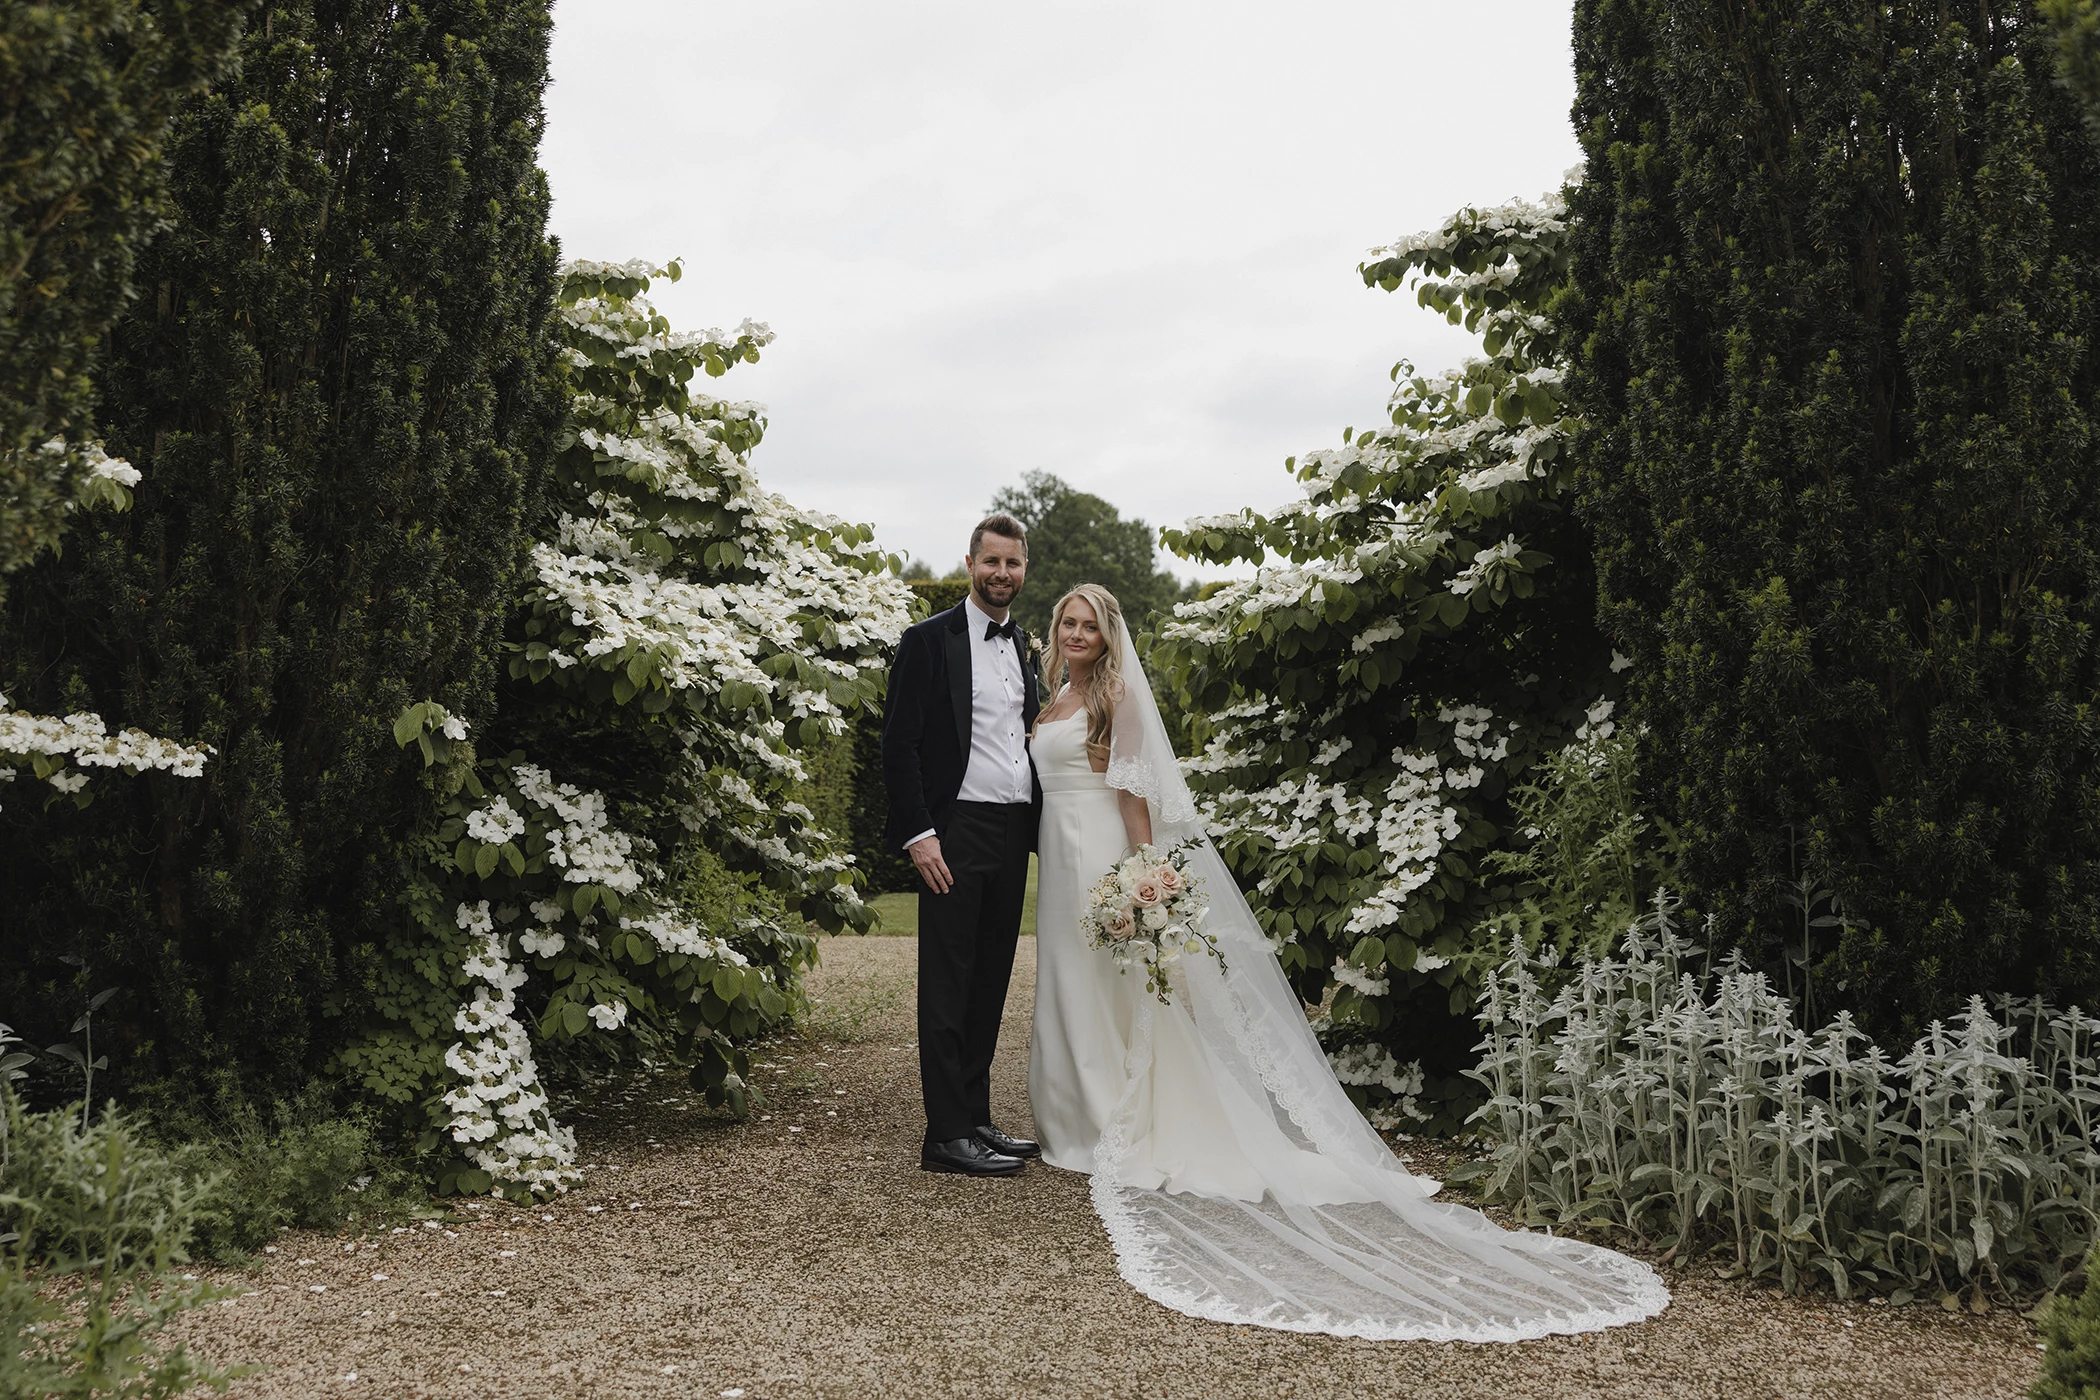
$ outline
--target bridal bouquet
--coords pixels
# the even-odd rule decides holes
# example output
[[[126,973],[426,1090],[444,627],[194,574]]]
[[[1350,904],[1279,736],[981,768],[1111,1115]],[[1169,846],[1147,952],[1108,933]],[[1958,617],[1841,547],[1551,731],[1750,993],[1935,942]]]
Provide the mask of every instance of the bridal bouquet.
[[[1082,924],[1092,946],[1108,950],[1126,975],[1135,964],[1145,967],[1148,987],[1163,1004],[1170,1000],[1169,968],[1180,956],[1207,953],[1225,963],[1214,937],[1201,930],[1209,909],[1202,901],[1201,881],[1189,870],[1184,854],[1194,842],[1186,842],[1165,852],[1147,843],[1125,858],[1094,886]]]

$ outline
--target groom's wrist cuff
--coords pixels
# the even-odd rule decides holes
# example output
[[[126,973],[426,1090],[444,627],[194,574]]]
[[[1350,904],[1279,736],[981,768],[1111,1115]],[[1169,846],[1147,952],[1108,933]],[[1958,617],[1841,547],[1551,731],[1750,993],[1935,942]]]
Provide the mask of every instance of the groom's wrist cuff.
[[[904,849],[908,850],[919,842],[938,833],[936,828],[929,828],[904,843]]]

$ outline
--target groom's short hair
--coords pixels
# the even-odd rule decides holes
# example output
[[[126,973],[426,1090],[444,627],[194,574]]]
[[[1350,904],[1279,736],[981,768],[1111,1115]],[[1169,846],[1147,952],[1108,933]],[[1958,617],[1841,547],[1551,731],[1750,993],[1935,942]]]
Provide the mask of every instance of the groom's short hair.
[[[988,533],[1014,539],[1020,543],[1023,559],[1028,555],[1026,528],[1009,513],[995,512],[982,520],[976,525],[971,534],[968,553],[971,558],[977,557],[982,537]]]

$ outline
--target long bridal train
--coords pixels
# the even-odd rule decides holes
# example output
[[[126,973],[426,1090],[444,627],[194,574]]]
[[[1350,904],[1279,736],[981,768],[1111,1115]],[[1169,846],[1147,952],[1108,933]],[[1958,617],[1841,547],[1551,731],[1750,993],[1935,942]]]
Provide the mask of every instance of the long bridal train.
[[[1164,1006],[1081,935],[1079,920],[1090,887],[1125,851],[1116,788],[1145,797],[1159,846],[1205,835],[1128,637],[1121,639],[1125,693],[1115,715],[1106,775],[1086,763],[1083,714],[1039,727],[1034,755],[1045,798],[1039,842],[1038,991],[1028,1084],[1047,1161],[1092,1175],[1092,1198],[1112,1240],[1122,1276],[1150,1298],[1189,1315],[1233,1323],[1379,1339],[1511,1341],[1638,1322],[1666,1308],[1670,1294],[1653,1269],[1627,1256],[1576,1241],[1499,1228],[1478,1212],[1431,1200],[1439,1184],[1407,1173],[1340,1088],[1263,933],[1207,838],[1189,856],[1211,902],[1207,925],[1225,956],[1180,959],[1173,1002]]]

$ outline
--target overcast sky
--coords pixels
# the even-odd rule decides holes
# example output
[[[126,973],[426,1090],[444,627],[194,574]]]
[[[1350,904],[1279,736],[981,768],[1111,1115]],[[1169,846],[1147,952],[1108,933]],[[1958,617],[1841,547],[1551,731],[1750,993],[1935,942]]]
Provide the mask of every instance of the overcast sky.
[[[1354,269],[1368,249],[1439,222],[1458,205],[1540,195],[1580,159],[1566,116],[1572,95],[1568,5],[1555,0],[1502,3],[1045,3],[716,3],[712,0],[558,0],[545,160],[554,193],[553,225],[569,257],[685,259],[685,280],[658,286],[658,303],[681,330],[761,319],[779,336],[761,364],[734,369],[719,391],[767,404],[770,428],[753,461],[766,485],[801,504],[874,524],[885,548],[951,565],[993,492],[1040,467],[1158,526],[1198,514],[1275,505],[1295,493],[1282,459],[1379,419],[1395,359],[1437,369],[1469,354],[1471,339],[1401,295],[1365,289]]]

